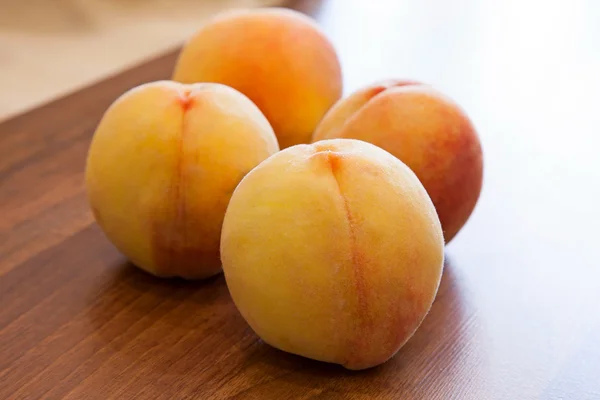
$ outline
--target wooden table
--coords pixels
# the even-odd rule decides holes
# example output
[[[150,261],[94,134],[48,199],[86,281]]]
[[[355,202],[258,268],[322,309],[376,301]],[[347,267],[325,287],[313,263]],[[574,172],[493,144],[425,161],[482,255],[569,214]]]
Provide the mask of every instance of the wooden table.
[[[414,78],[432,83],[462,104],[479,128],[485,153],[485,184],[477,209],[456,239],[447,248],[444,278],[432,310],[414,337],[392,360],[377,368],[355,372],[280,352],[261,342],[239,315],[229,297],[222,275],[199,284],[155,279],[128,264],[125,258],[107,241],[93,221],[83,191],[83,166],[91,135],[103,111],[122,91],[144,82],[170,77],[174,52],[0,124],[0,399],[173,399],[178,398],[223,399],[345,398],[352,399],[600,399],[600,278],[598,255],[600,189],[598,149],[600,142],[600,57],[597,2],[555,3],[529,9],[524,2],[469,1],[460,10],[446,2],[380,2],[367,9],[358,2],[332,1],[295,4],[315,16],[338,47],[345,70],[346,92],[383,77]]]

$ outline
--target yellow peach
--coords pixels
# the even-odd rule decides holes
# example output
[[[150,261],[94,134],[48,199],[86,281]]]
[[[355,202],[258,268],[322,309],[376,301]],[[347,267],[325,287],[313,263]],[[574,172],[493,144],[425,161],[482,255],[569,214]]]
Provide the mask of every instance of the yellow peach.
[[[444,244],[440,223],[431,200],[419,180],[407,166],[384,150],[363,141],[347,139],[323,140],[311,145],[296,145],[271,156],[245,176],[234,192],[226,212],[221,239],[221,253],[225,278],[234,303],[253,330],[267,343],[284,351],[322,361],[340,364],[349,369],[363,369],[381,364],[393,356],[413,335],[430,309],[438,288],[443,268]]]
[[[353,138],[369,142],[388,151],[409,166],[416,174],[428,192],[437,210],[443,229],[446,243],[450,242],[465,224],[475,208],[482,187],[483,165],[482,149],[477,132],[465,112],[451,99],[429,86],[413,81],[388,81],[375,84],[356,91],[333,106],[320,123],[313,136],[313,141],[336,138]]]
[[[219,253],[219,242],[223,217],[232,192],[245,174],[269,156],[278,151],[278,145],[273,131],[265,117],[247,97],[232,88],[218,84],[200,84],[188,85],[167,81],[159,81],[145,84],[132,89],[120,96],[106,111],[97,127],[90,145],[85,172],[86,186],[89,202],[97,223],[112,243],[137,266],[157,276],[178,276],[191,279],[207,277],[221,272]]]
[[[273,127],[281,148],[301,143],[309,143],[314,130],[326,111],[342,96],[342,76],[340,64],[335,49],[313,20],[301,13],[287,9],[274,7],[231,11],[220,13],[205,23],[184,45],[179,55],[172,78],[182,83],[205,82],[218,82],[232,87],[247,95],[263,112]]]

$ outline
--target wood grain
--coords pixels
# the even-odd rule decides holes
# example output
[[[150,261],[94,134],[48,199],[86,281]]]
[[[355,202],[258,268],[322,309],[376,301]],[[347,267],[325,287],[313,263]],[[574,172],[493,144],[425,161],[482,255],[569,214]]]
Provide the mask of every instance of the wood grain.
[[[199,283],[156,279],[135,268],[107,241],[91,217],[83,189],[83,166],[91,135],[104,110],[122,92],[141,83],[170,77],[177,50],[0,124],[0,399],[336,399],[600,399],[600,284],[597,252],[600,194],[600,166],[597,159],[600,93],[598,46],[588,35],[599,11],[593,3],[579,12],[550,5],[545,10],[521,8],[513,14],[510,3],[474,0],[460,12],[442,4],[412,1],[366,11],[353,1],[298,2],[293,6],[314,14],[340,50],[348,91],[373,80],[388,77],[419,79],[434,84],[459,101],[471,115],[481,134],[485,155],[485,184],[478,207],[465,228],[447,248],[445,269],[440,290],[431,311],[415,335],[394,358],[379,367],[357,372],[287,354],[266,345],[254,334],[234,307],[222,276]],[[519,18],[525,13],[535,14],[537,31],[516,23],[514,36],[505,31],[508,18]],[[361,40],[365,28],[377,39]],[[552,22],[555,14],[561,16],[561,26]],[[424,24],[437,27],[423,32]],[[516,70],[510,60],[520,60]]]

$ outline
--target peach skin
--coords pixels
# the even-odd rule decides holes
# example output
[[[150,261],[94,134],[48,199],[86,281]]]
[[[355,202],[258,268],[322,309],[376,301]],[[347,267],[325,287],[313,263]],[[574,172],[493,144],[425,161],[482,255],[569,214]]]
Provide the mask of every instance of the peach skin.
[[[189,85],[166,81],[158,81],[142,85],[122,94],[105,112],[94,134],[88,153],[85,175],[88,199],[96,221],[111,242],[137,266],[157,276],[177,276],[190,279],[203,278],[220,273],[219,241],[223,217],[232,192],[245,174],[269,156],[278,151],[278,145],[273,131],[265,117],[247,97],[231,88],[213,83]]]
[[[482,187],[483,165],[482,149],[478,135],[472,123],[464,111],[453,101],[428,85],[413,81],[390,80],[362,88],[334,105],[319,124],[313,136],[313,142],[334,138],[353,138],[369,142],[388,151],[408,165],[422,182],[435,206],[443,228],[446,243],[450,242],[466,223],[475,208]]]
[[[431,200],[419,180],[407,166],[384,150],[363,141],[347,139],[333,139],[309,145],[293,146],[270,157],[246,175],[235,190],[226,212],[221,239],[221,251],[225,278],[234,303],[253,330],[267,343],[284,351],[322,361],[340,364],[349,369],[364,369],[381,364],[393,356],[411,338],[429,311],[437,292],[443,268],[444,244],[440,223]]]
[[[181,50],[173,74],[173,79],[182,83],[205,82],[216,82],[228,85],[244,93],[260,108],[271,124],[277,136],[281,148],[301,143],[309,143],[314,130],[326,111],[342,96],[342,76],[340,64],[335,49],[313,20],[301,13],[284,8],[259,8],[257,9],[227,11],[214,16],[190,38]]]

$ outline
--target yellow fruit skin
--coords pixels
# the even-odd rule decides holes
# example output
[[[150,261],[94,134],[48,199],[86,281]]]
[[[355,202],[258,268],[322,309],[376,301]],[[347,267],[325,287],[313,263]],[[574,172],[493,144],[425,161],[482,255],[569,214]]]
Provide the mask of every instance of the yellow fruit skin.
[[[219,14],[205,23],[185,44],[178,58],[173,75],[174,80],[185,83],[202,82],[218,82],[231,86],[248,96],[263,112],[273,127],[282,149],[298,143],[309,143],[314,130],[325,113],[342,95],[342,71],[335,49],[313,20],[301,13],[286,8],[266,8],[230,11]]]
[[[231,88],[217,84],[186,85],[168,81],[156,81],[134,88],[120,96],[104,114],[94,134],[88,153],[85,178],[89,202],[97,222],[110,241],[137,266],[157,276],[178,276],[191,279],[203,278],[220,273],[219,242],[223,217],[232,192],[246,173],[279,149],[273,130],[258,108],[245,96]]]
[[[443,228],[446,243],[450,243],[468,221],[477,203],[483,183],[483,154],[478,134],[465,111],[451,99],[429,86],[415,81],[397,80],[387,80],[363,87],[336,103],[322,119],[313,136],[313,141],[338,138],[348,138],[366,141],[384,149],[398,158],[412,169],[423,184],[435,206]]]
[[[225,277],[231,296],[242,315],[252,328],[264,341],[281,350],[318,360],[341,364],[349,369],[363,369],[378,365],[392,357],[413,334],[428,312],[437,292],[443,267],[444,244],[441,226],[432,202],[414,173],[396,158],[378,147],[358,140],[336,139],[290,147],[267,159],[247,175],[235,190],[225,216],[221,240],[221,252]]]

